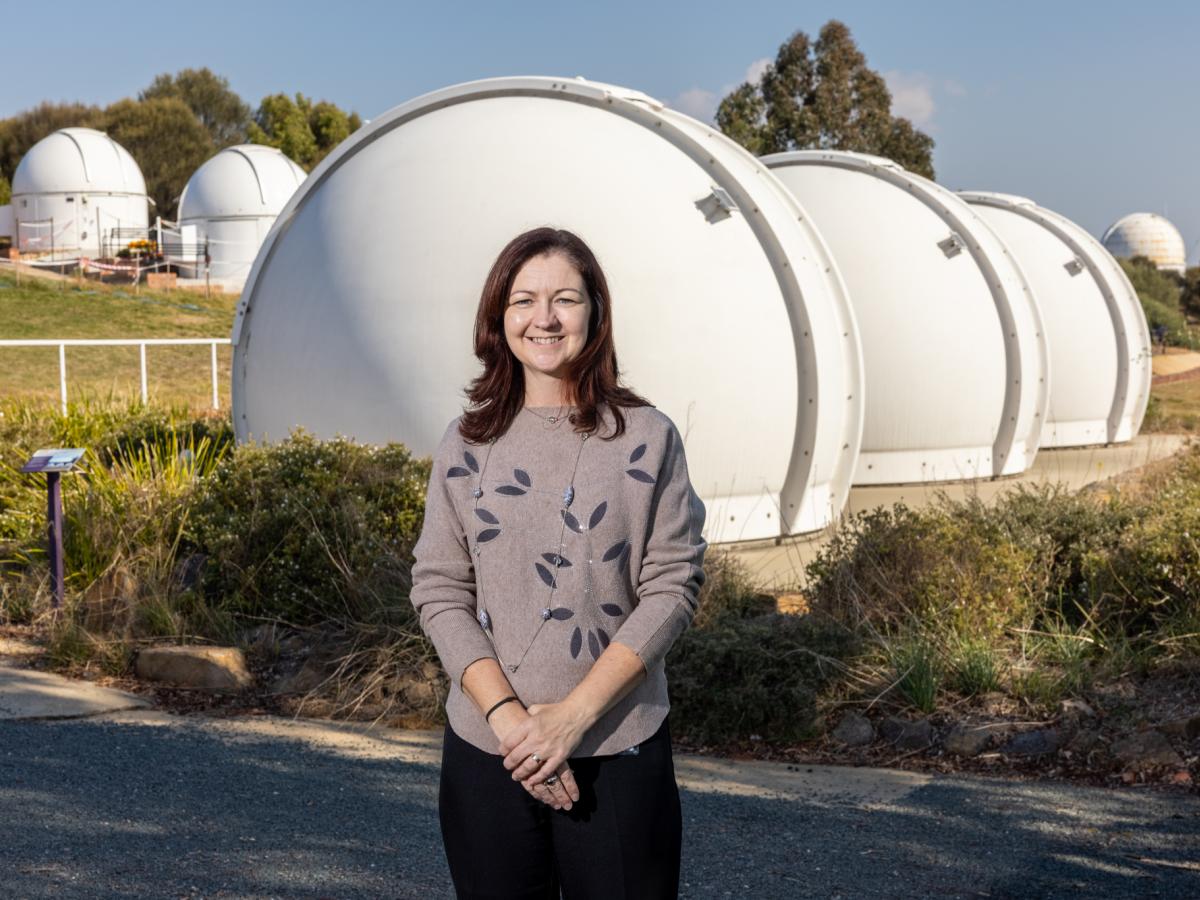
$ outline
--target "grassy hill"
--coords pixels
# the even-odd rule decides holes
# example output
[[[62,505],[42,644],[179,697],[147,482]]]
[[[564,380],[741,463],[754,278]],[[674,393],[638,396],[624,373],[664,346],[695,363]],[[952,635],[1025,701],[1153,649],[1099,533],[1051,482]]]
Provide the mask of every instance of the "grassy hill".
[[[214,292],[207,299],[203,292],[133,290],[132,286],[35,278],[23,274],[19,286],[12,270],[0,270],[0,339],[184,338],[207,337],[229,338],[238,295]],[[151,347],[146,350],[150,398],[169,404],[183,403],[201,410],[211,405],[210,348],[200,347]],[[67,348],[68,396],[74,400],[85,395],[117,398],[136,397],[140,395],[138,347]],[[58,350],[52,348],[0,348],[0,397],[58,402]],[[222,407],[228,409],[231,348],[218,348],[219,379]]]

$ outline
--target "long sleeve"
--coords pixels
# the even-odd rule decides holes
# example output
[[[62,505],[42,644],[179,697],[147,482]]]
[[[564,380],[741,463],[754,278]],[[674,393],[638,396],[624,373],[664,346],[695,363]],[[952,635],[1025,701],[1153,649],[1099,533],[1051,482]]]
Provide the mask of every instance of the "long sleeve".
[[[420,617],[421,627],[433,643],[448,675],[456,686],[460,686],[462,674],[471,663],[483,658],[497,658],[492,645],[476,618],[476,588],[475,575],[464,528],[457,514],[449,492],[447,474],[449,456],[456,444],[456,422],[451,424],[435,455],[427,492],[424,525],[414,551],[415,562],[412,572],[411,600]]]
[[[638,604],[612,638],[638,653],[648,672],[661,663],[679,635],[690,625],[696,610],[698,594],[704,579],[702,566],[706,543],[701,535],[706,510],[690,484],[681,436],[672,423],[655,485],[655,494],[650,507],[650,521],[637,589]]]

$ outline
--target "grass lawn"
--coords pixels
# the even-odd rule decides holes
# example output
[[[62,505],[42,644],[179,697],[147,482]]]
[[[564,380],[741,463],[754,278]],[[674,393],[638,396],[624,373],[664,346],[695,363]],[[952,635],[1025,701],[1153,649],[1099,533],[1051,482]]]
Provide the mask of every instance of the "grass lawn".
[[[1157,385],[1152,388],[1150,404],[1142,431],[1175,432],[1193,432],[1200,431],[1200,378]]]
[[[202,292],[176,290],[167,292],[99,284],[94,282],[52,281],[23,275],[19,287],[12,271],[0,271],[0,339],[178,338],[209,337],[229,338],[238,295],[215,292],[207,299]],[[210,348],[206,347],[147,347],[148,384],[151,398],[167,404],[185,403],[199,410],[211,406]],[[138,347],[67,348],[68,398],[77,399],[86,395],[120,398],[140,396]],[[58,348],[42,348],[0,348],[0,393],[5,397],[58,403]],[[229,408],[231,347],[218,347],[218,376],[222,407]]]

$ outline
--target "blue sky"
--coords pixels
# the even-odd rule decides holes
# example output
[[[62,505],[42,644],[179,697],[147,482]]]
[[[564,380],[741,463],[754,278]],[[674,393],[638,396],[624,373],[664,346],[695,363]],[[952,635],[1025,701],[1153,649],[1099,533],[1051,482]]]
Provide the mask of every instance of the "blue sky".
[[[1180,2],[929,2],[607,3],[603,4],[338,2],[223,2],[160,6],[138,18],[129,4],[114,7],[63,0],[46,7],[0,0],[0,19],[4,24],[0,117],[47,100],[79,100],[101,104],[135,94],[158,73],[205,65],[224,76],[252,106],[267,93],[298,91],[355,109],[367,119],[420,93],[460,81],[511,74],[580,75],[633,87],[704,118],[725,90],[739,83],[798,28],[814,35],[830,17],[847,22],[870,65],[888,77],[896,108],[934,136],[937,179],[948,187],[1017,192],[1071,217],[1095,234],[1129,211],[1164,213],[1182,230],[1193,265],[1200,254],[1200,119],[1194,110],[1200,82],[1200,4]]]

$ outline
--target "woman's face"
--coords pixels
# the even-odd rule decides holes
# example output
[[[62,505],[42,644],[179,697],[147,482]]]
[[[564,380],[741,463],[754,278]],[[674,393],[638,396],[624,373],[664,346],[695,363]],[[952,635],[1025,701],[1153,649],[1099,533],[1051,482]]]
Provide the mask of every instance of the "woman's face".
[[[565,378],[568,363],[581,353],[587,341],[592,301],[587,295],[582,276],[569,259],[559,252],[530,258],[516,273],[504,315],[504,329],[509,348],[525,370],[527,378]]]

